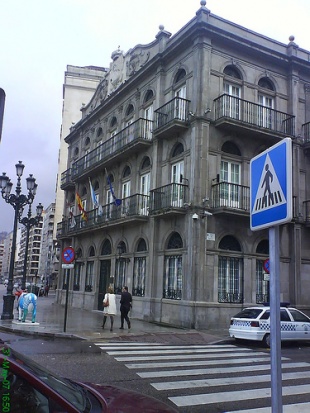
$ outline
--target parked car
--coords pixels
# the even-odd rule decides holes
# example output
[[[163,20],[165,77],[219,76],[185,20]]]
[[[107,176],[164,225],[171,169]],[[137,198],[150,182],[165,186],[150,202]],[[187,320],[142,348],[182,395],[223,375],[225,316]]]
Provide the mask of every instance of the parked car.
[[[270,347],[270,306],[258,306],[246,308],[231,318],[229,331],[230,337],[237,339],[241,339],[261,341],[268,347]],[[302,340],[310,340],[310,319],[307,315],[295,308],[287,307],[280,307],[281,333],[281,341]]]
[[[31,413],[40,412],[99,413],[178,413],[174,409],[156,399],[134,392],[109,385],[101,385],[89,383],[78,382],[58,377],[25,356],[8,347],[0,345],[0,364],[1,368],[0,383],[3,412],[17,412]]]

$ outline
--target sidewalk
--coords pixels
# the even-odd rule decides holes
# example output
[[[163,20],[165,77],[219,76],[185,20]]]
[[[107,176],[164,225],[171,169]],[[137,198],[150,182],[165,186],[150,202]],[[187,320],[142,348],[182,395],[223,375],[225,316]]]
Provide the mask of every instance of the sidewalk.
[[[68,308],[66,324],[65,329],[65,306],[61,306],[55,303],[55,295],[52,291],[48,297],[38,297],[36,323],[31,323],[31,318],[29,314],[25,323],[19,322],[17,318],[17,312],[14,308],[14,320],[0,320],[0,339],[1,337],[1,331],[27,335],[50,337],[63,337],[75,339],[82,339],[90,341],[102,340],[111,341],[139,341],[178,344],[200,344],[218,342],[224,340],[229,339],[228,330],[211,331],[201,330],[191,330],[176,328],[138,320],[133,318],[131,320],[132,327],[129,329],[120,330],[120,314],[114,318],[114,330],[110,333],[110,321],[108,317],[105,330],[101,328],[103,316],[101,311],[90,311],[77,308],[76,309]]]

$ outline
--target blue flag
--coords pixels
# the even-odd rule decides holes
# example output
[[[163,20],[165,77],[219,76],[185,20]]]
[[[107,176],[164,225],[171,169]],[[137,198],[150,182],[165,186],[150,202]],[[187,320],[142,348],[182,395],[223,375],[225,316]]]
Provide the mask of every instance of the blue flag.
[[[121,205],[122,202],[121,199],[118,199],[115,194],[114,191],[109,175],[107,175],[107,182],[110,188],[111,193],[114,201],[114,204],[117,206]]]

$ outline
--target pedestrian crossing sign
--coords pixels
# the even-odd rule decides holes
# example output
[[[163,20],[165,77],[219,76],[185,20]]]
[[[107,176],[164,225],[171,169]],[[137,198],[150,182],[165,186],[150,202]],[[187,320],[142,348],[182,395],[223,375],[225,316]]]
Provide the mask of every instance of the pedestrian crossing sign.
[[[270,148],[251,159],[250,166],[250,203],[251,213],[250,224],[251,230],[258,230],[291,221],[292,217],[292,143],[290,138],[286,138],[281,141]]]

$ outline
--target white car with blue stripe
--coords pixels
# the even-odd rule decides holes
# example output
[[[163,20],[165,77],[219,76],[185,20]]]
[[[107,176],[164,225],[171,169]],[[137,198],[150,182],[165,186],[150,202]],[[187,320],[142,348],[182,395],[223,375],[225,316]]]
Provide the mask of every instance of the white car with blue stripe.
[[[261,341],[268,347],[270,347],[270,306],[258,306],[256,307],[249,307],[244,309],[234,316],[231,319],[229,331],[230,337],[237,339]],[[306,340],[310,340],[310,318],[298,309],[289,307],[280,307],[281,331],[281,341]]]

